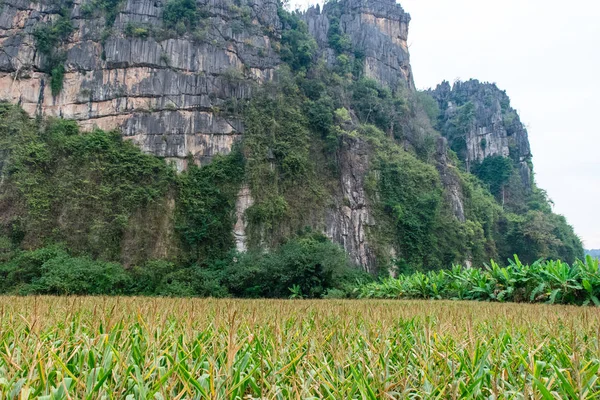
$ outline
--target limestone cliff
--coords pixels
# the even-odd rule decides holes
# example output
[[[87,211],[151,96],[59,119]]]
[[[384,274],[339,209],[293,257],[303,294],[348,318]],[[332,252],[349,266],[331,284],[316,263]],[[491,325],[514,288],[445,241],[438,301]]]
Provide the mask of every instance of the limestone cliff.
[[[236,248],[244,252],[251,242],[248,232],[260,217],[270,218],[268,226],[253,226],[278,238],[259,237],[258,244],[276,245],[304,226],[323,232],[346,250],[354,263],[375,274],[381,260],[412,259],[412,265],[440,262],[449,263],[495,256],[499,212],[479,184],[468,182],[449,148],[465,163],[467,169],[496,154],[513,159],[526,192],[532,190],[531,156],[527,132],[504,92],[493,85],[470,81],[451,86],[446,82],[429,92],[442,110],[438,121],[431,121],[415,91],[407,42],[410,17],[395,0],[342,0],[311,8],[292,19],[277,0],[4,0],[0,5],[0,100],[19,104],[30,116],[51,116],[74,120],[85,130],[115,130],[147,153],[174,162],[178,171],[190,170],[188,161],[205,167],[218,154],[230,154],[236,141],[247,143],[252,131],[247,117],[231,108],[243,109],[264,87],[276,86],[280,70],[293,69],[295,126],[286,131],[281,123],[290,110],[268,117],[253,156],[273,193],[253,192],[252,180],[241,172],[235,181],[231,233]],[[300,183],[277,169],[284,163],[290,174],[319,175],[318,184],[301,186],[320,200],[312,204],[304,194],[278,192],[280,186],[291,187]],[[286,226],[286,200],[297,194],[302,208]],[[285,60],[291,49],[309,55],[300,69]],[[0,148],[0,184],[4,178],[3,165],[8,153]],[[310,167],[299,161],[302,151],[309,155]],[[434,261],[427,260],[431,247],[438,253]],[[185,7],[174,17],[166,18],[176,7]],[[135,247],[138,235],[131,235],[128,247]],[[164,208],[174,214],[177,205]]]
[[[476,80],[470,80],[465,82],[458,81],[452,86],[447,82],[438,85],[436,89],[429,92],[438,102],[442,113],[440,120],[440,131],[448,138],[451,147],[465,163],[468,171],[473,164],[479,163],[487,157],[496,156],[510,157],[517,163],[524,187],[531,188],[531,171],[528,163],[531,158],[531,153],[527,130],[521,121],[518,114],[510,105],[510,98],[494,84],[482,83]]]
[[[272,48],[269,33],[278,30],[277,5],[274,1],[251,0],[239,7],[225,0],[208,1],[199,3],[202,13],[202,29],[177,35],[161,30],[164,2],[151,0],[130,0],[117,4],[118,10],[114,22],[108,21],[104,12],[82,13],[86,2],[76,1],[67,12],[75,31],[59,45],[65,53],[63,89],[54,97],[48,87],[49,78],[44,55],[37,51],[33,33],[40,24],[48,24],[58,19],[61,8],[51,1],[35,2],[11,0],[2,3],[0,21],[0,99],[17,102],[28,112],[74,119],[84,128],[120,129],[125,137],[135,141],[144,151],[176,161],[180,169],[185,168],[185,157],[191,154],[198,163],[208,162],[214,154],[229,152],[234,141],[244,130],[240,121],[227,119],[214,112],[226,99],[248,97],[251,93],[252,83],[270,79],[280,60]],[[142,35],[128,34],[131,26],[141,29]],[[242,13],[246,26],[241,23]]]
[[[207,164],[215,154],[227,154],[245,129],[240,118],[226,116],[218,111],[227,100],[249,98],[257,84],[271,79],[281,62],[275,45],[281,28],[276,2],[271,0],[243,0],[234,4],[227,0],[198,1],[201,12],[201,29],[191,32],[171,33],[163,24],[164,2],[152,0],[128,0],[115,4],[114,22],[103,10],[89,10],[98,4],[92,1],[78,0],[72,3],[10,0],[3,2],[0,20],[0,99],[20,104],[31,115],[58,116],[75,120],[85,129],[120,130],[125,138],[132,140],[146,152],[175,162],[179,170],[186,169],[187,157],[190,153],[197,164]],[[333,63],[336,55],[328,40],[332,19],[339,21],[340,34],[349,39],[364,68],[364,74],[389,87],[414,87],[407,45],[409,17],[393,0],[351,0],[326,5],[323,10],[312,8],[303,16],[322,53]],[[340,198],[350,199],[350,205],[340,205],[328,214],[325,231],[336,241],[344,246],[358,264],[374,266],[373,256],[368,249],[365,228],[370,219],[362,181],[366,172],[364,145],[357,141],[341,149]],[[49,87],[48,57],[38,50],[34,34],[38,27],[55,23],[66,11],[66,16],[75,29],[57,45],[64,54],[64,83],[61,91],[54,95]],[[235,233],[239,249],[245,249],[243,212],[253,202],[248,188],[240,192]]]
[[[31,115],[38,113],[77,120],[83,128],[120,129],[124,136],[134,141],[145,151],[177,162],[179,169],[185,168],[185,159],[190,153],[198,163],[206,163],[215,154],[229,152],[233,143],[243,132],[242,121],[226,118],[215,112],[227,99],[250,97],[254,83],[271,79],[280,61],[272,43],[278,36],[280,25],[275,0],[243,0],[235,4],[227,0],[200,0],[202,30],[174,35],[163,27],[164,2],[152,0],[127,0],[114,6],[119,9],[112,23],[103,12],[85,12],[94,1],[76,0],[66,12],[75,30],[59,45],[65,53],[63,89],[54,97],[50,91],[46,57],[37,50],[33,34],[37,26],[58,20],[61,9],[60,4],[50,1],[9,0],[2,3],[0,19],[0,99],[18,103]],[[340,19],[343,31],[347,33],[356,47],[363,50],[366,74],[386,84],[395,85],[401,80],[413,86],[406,41],[410,17],[392,1],[353,1],[343,2]],[[331,7],[326,6],[322,14],[311,8],[306,15],[311,31],[322,45],[327,44],[328,11]]]
[[[335,63],[335,52],[332,48],[331,32],[333,22],[339,27],[339,34],[347,37],[356,56],[360,57],[364,65],[364,74],[393,89],[400,84],[414,89],[414,85],[407,42],[410,19],[410,15],[404,11],[402,7],[394,1],[349,0],[342,2],[328,2],[321,11],[319,6],[309,8],[304,16],[310,32],[315,38],[330,64]]]

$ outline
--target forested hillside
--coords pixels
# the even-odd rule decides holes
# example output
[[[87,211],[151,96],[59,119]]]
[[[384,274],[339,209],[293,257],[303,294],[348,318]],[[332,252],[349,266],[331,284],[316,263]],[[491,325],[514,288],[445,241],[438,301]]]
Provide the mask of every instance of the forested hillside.
[[[446,83],[424,93],[415,90],[405,41],[410,17],[393,1],[340,0],[302,14],[260,3],[209,3],[169,0],[145,13],[134,2],[41,4],[43,12],[31,12],[23,28],[14,21],[24,8],[9,1],[3,4],[4,34],[22,30],[21,38],[5,40],[0,63],[2,97],[23,106],[0,103],[0,250],[3,291],[55,293],[119,292],[201,295],[286,296],[292,286],[315,298],[332,289],[341,290],[360,270],[372,274],[448,268],[454,263],[478,267],[493,258],[501,263],[516,254],[527,264],[541,258],[559,258],[569,263],[583,255],[582,244],[564,218],[553,213],[544,191],[536,186],[527,133],[506,94],[493,85],[476,81]],[[157,59],[139,60],[134,54],[145,47],[157,50]],[[36,55],[25,54],[25,41],[37,49]],[[42,92],[27,92],[28,82]],[[77,58],[89,51],[90,62]]]

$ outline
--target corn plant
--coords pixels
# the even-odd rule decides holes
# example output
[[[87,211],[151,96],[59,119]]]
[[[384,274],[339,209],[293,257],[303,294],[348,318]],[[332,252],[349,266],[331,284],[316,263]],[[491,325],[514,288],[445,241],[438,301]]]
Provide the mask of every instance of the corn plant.
[[[244,300],[47,297],[0,297],[0,399],[11,399],[374,399],[600,399],[600,309],[540,305],[479,302],[396,300],[302,300]],[[437,273],[406,280],[417,293],[435,297],[441,275]],[[453,275],[479,279],[472,271],[455,268]]]

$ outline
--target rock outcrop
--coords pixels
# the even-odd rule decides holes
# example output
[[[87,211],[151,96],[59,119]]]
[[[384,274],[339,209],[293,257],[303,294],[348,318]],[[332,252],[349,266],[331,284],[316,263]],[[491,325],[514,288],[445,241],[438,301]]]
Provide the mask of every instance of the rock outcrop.
[[[368,227],[375,224],[369,206],[368,197],[365,188],[365,180],[368,172],[370,151],[367,143],[361,139],[348,137],[344,139],[339,151],[341,196],[334,199],[335,203],[326,215],[326,234],[333,240],[343,246],[350,256],[353,262],[364,267],[369,272],[375,273],[376,262],[374,253],[368,244],[367,233]]]
[[[243,185],[237,196],[235,209],[236,215],[236,221],[234,227],[234,234],[237,251],[243,252],[247,250],[247,237],[246,233],[247,223],[245,215],[246,212],[254,203],[250,189],[247,185]]]
[[[191,153],[198,164],[206,163],[216,154],[229,152],[233,143],[244,130],[241,121],[226,118],[215,112],[227,99],[249,97],[254,83],[270,79],[280,60],[271,46],[270,32],[278,32],[277,3],[267,0],[250,0],[239,7],[225,0],[212,0],[199,3],[202,12],[201,27],[195,31],[174,35],[163,27],[162,18],[164,2],[151,0],[125,0],[112,25],[102,12],[84,13],[86,1],[76,1],[68,12],[74,30],[60,46],[65,55],[63,89],[54,97],[50,91],[46,57],[37,50],[33,32],[41,25],[56,21],[63,10],[52,2],[33,2],[22,0],[8,0],[1,5],[0,28],[0,99],[18,103],[31,115],[40,114],[75,119],[85,128],[117,129],[147,152],[176,161],[179,168],[185,168],[185,158]],[[139,33],[132,32],[131,26],[137,28]]]
[[[86,13],[86,0],[77,0],[68,12],[74,30],[60,46],[65,55],[64,87],[56,97],[50,91],[46,57],[38,51],[33,33],[40,26],[57,20],[63,9],[53,2],[32,2],[24,0],[6,0],[1,7],[0,26],[0,99],[18,103],[31,115],[41,114],[78,120],[83,128],[117,129],[147,152],[175,161],[180,170],[186,167],[186,157],[191,153],[198,164],[205,164],[216,154],[228,153],[243,131],[242,121],[224,117],[215,111],[228,99],[250,97],[254,84],[271,79],[281,61],[270,43],[280,29],[276,2],[272,0],[245,0],[235,5],[226,0],[205,0],[198,3],[202,11],[201,30],[174,35],[163,27],[164,2],[150,0],[125,0],[111,25],[102,12]],[[312,32],[325,51],[329,51],[327,41],[330,14],[340,12],[340,26],[355,47],[364,53],[365,74],[391,87],[402,83],[413,87],[406,40],[410,18],[393,0],[367,1],[352,0],[325,6],[322,14],[313,8],[304,15]]]
[[[436,167],[440,175],[442,186],[443,187],[447,202],[451,207],[453,215],[461,222],[465,222],[466,218],[465,219],[464,202],[463,204],[464,195],[460,179],[455,170],[455,168],[448,159],[448,146],[446,138],[440,137],[436,144],[436,151],[435,155]]]
[[[410,17],[395,0],[370,1],[366,0],[349,0],[341,2],[332,2],[325,4],[322,10],[319,6],[309,8],[304,16],[310,32],[315,38],[330,64],[335,63],[335,52],[331,46],[329,33],[334,19],[339,23],[340,34],[347,37],[350,41],[355,52],[355,56],[359,55],[363,60],[365,75],[392,89],[400,85],[415,89],[414,85],[407,42]]]
[[[476,163],[483,161],[486,157],[495,156],[509,157],[520,164],[521,175],[524,182],[530,182],[531,172],[527,163],[531,159],[531,154],[527,131],[516,112],[510,105],[510,100],[505,92],[500,90],[495,84],[481,83],[475,79],[464,82],[457,82],[452,86],[447,82],[438,85],[436,89],[428,92],[438,101],[442,115],[440,125],[440,130],[448,139],[450,146],[466,164],[468,170]]]
[[[278,39],[281,26],[275,0],[243,0],[233,3],[227,0],[201,0],[197,2],[201,17],[194,31],[175,32],[164,25],[165,2],[152,0],[126,0],[116,3],[117,11],[111,19],[95,0],[75,0],[72,4],[48,1],[6,0],[0,8],[0,99],[20,104],[30,115],[56,116],[75,120],[85,129],[120,130],[125,138],[131,140],[147,152],[174,162],[179,170],[186,169],[190,153],[196,164],[207,164],[215,154],[228,154],[244,131],[243,121],[218,112],[228,100],[250,98],[256,85],[271,79],[281,62],[272,41]],[[302,16],[326,58],[335,63],[335,51],[329,44],[331,22],[336,19],[342,37],[348,40],[363,64],[363,74],[391,88],[400,86],[414,88],[407,43],[410,16],[393,0],[347,0],[317,8],[311,8]],[[340,153],[340,194],[335,196],[343,201],[326,214],[325,229],[329,237],[344,246],[355,262],[369,269],[374,267],[375,261],[366,239],[367,226],[373,223],[363,185],[368,166],[368,153],[363,142],[345,143]],[[35,36],[36,29],[53,24],[65,15],[74,29],[57,46],[64,58],[64,82],[58,94],[51,92],[48,55],[39,51]],[[250,191],[245,185],[238,195],[237,218],[234,233],[239,251],[246,248],[244,212],[253,203]]]

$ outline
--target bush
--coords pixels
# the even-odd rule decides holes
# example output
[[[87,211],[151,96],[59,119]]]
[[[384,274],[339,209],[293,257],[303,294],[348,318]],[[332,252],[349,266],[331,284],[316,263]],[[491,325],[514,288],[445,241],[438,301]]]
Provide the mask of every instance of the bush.
[[[351,267],[343,249],[332,243],[323,235],[307,231],[301,236],[288,242],[271,253],[257,252],[244,253],[230,252],[227,257],[202,265],[182,266],[163,260],[154,260],[127,270],[120,264],[91,259],[87,256],[73,257],[57,245],[36,250],[19,252],[12,260],[0,265],[0,293],[79,295],[113,295],[120,294],[154,296],[203,297],[226,297],[230,295],[241,297],[255,297],[286,298],[290,296],[290,288],[296,287],[301,297],[318,298],[329,296],[348,297],[357,283],[369,279],[366,274]]]
[[[480,163],[473,166],[473,173],[483,181],[489,188],[491,193],[499,199],[502,194],[503,187],[507,184],[513,173],[513,168],[512,161],[508,158],[500,156],[490,156],[492,157],[487,157]]]
[[[292,70],[296,71],[301,69],[306,70],[311,66],[314,57],[317,51],[317,44],[314,38],[309,34],[307,24],[299,18],[301,17],[296,13],[291,13],[281,8],[278,11],[284,27],[281,37],[281,43],[282,47],[280,52],[282,60],[288,64]]]
[[[149,296],[157,294],[165,277],[177,269],[177,268],[173,263],[162,260],[151,260],[141,266],[135,266],[129,271],[132,277],[132,284],[129,290],[129,293]]]
[[[191,159],[188,170],[178,177],[178,193],[176,215],[176,230],[179,234],[184,248],[188,253],[190,262],[198,262],[203,259],[216,259],[224,256],[234,244],[232,228],[235,222],[235,207],[236,197],[244,175],[244,161],[240,150],[235,150],[227,156],[216,156],[208,166],[198,168]]]
[[[42,276],[42,268],[45,263],[54,258],[63,257],[67,254],[60,246],[50,246],[30,251],[22,251],[15,254],[12,259],[0,265],[0,292],[30,292],[29,285]]]
[[[351,40],[348,35],[345,34],[341,31],[339,18],[334,17],[329,20],[328,40],[329,44],[337,53],[341,53],[348,52],[352,50],[352,45]]]
[[[388,89],[381,86],[374,79],[361,78],[352,84],[350,88],[352,95],[352,107],[362,124],[373,124],[386,133],[390,134],[399,139],[402,135],[403,119],[407,111],[405,99],[394,94]]]
[[[440,232],[435,231],[439,210],[442,203],[442,190],[439,175],[435,168],[420,161],[412,155],[401,150],[397,152],[384,153],[378,161],[377,169],[379,174],[378,191],[384,211],[395,230],[396,247],[400,249],[400,256],[414,267],[435,267],[431,264],[439,261],[431,257],[434,237]]]
[[[196,2],[195,0],[168,0],[165,5],[163,12],[163,20],[164,24],[167,29],[173,29],[177,30],[177,25],[182,24],[189,32],[193,31],[196,26],[199,15]],[[181,34],[186,31],[179,33]]]
[[[88,257],[71,257],[66,254],[62,254],[57,257],[52,258],[44,263],[41,268],[41,276],[39,280],[34,280],[30,286],[31,293],[67,295],[113,295],[125,293],[129,285],[129,277],[121,264],[93,260]]]
[[[150,29],[144,26],[143,26],[129,22],[126,26],[125,29],[125,34],[128,36],[140,38],[144,39],[149,37],[150,35]]]
[[[88,257],[72,257],[64,250],[58,246],[50,246],[31,251],[20,252],[10,261],[0,266],[0,275],[3,279],[0,288],[2,292],[16,292],[24,294],[55,294],[64,295],[121,294],[125,293],[130,284],[129,276],[120,264],[94,260]]]
[[[301,297],[314,298],[323,297],[330,289],[347,290],[347,284],[363,274],[352,269],[345,253],[341,247],[332,243],[323,235],[308,231],[298,238],[289,241],[271,253],[256,253],[238,254],[232,257],[232,262],[227,265],[224,275],[225,284],[233,295],[241,297],[267,297],[284,298],[290,296],[290,289],[296,286]]]

